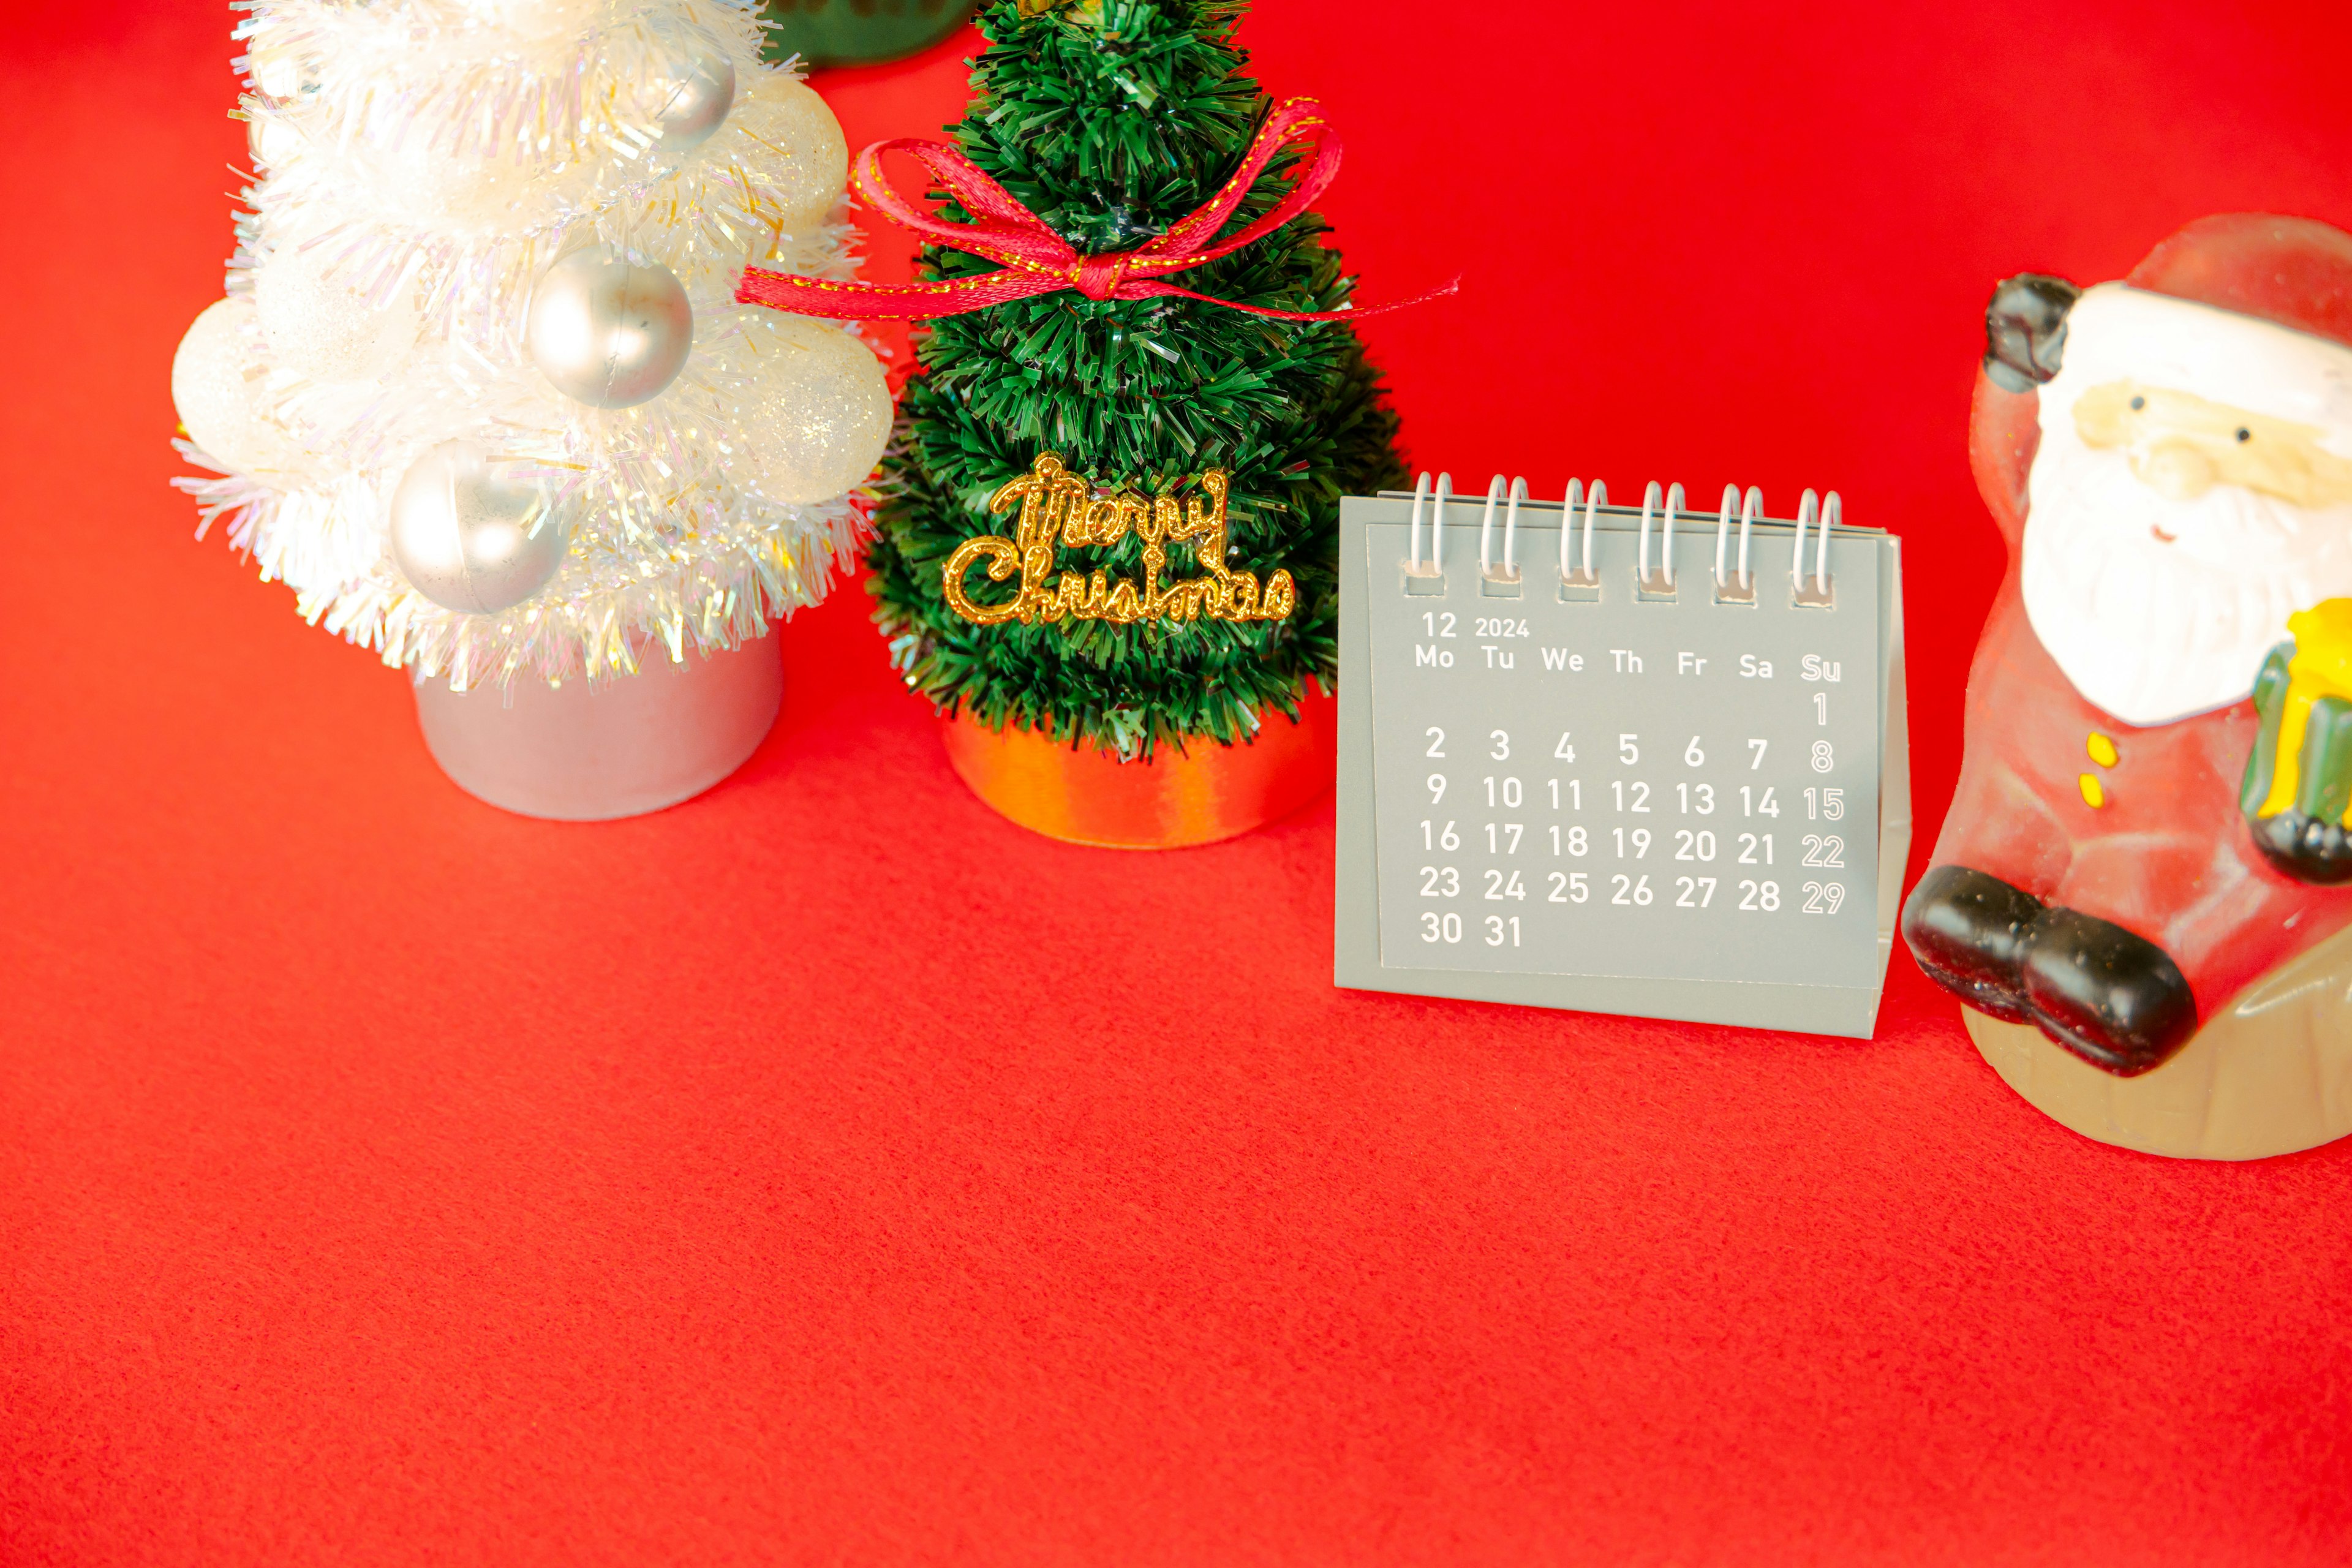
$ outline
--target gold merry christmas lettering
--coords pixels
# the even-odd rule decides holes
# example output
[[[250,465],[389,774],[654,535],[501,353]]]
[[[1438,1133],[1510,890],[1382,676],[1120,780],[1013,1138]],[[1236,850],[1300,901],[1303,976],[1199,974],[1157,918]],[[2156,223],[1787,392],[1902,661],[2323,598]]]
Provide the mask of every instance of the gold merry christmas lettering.
[[[945,595],[957,614],[978,625],[1105,619],[1121,625],[1145,620],[1273,621],[1287,617],[1296,606],[1296,587],[1287,570],[1276,569],[1262,584],[1255,574],[1226,567],[1228,475],[1217,468],[1199,476],[1198,492],[1182,500],[1123,491],[1098,496],[1087,477],[1069,472],[1058,453],[1040,453],[1030,472],[1001,486],[989,500],[992,516],[1020,509],[1014,537],[982,536],[968,540],[952,553],[942,573]],[[1143,575],[1137,580],[1109,578],[1104,570],[1055,572],[1060,548],[1113,548],[1132,532],[1143,544]],[[1021,580],[1015,596],[1001,603],[982,604],[970,597],[965,580],[972,566],[984,563],[990,581]],[[1161,583],[1170,544],[1188,542],[1206,575]]]

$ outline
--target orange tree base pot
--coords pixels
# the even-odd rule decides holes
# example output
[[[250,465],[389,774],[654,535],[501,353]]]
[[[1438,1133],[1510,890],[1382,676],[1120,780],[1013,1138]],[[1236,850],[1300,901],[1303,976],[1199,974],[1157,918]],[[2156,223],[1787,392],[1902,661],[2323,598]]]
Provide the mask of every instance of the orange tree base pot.
[[[1138,849],[1182,847],[1232,837],[1282,817],[1318,798],[1334,781],[1336,763],[1336,700],[1319,694],[1303,700],[1297,723],[1278,713],[1268,715],[1253,742],[1232,746],[1196,741],[1183,752],[1156,750],[1149,761],[1126,762],[1090,745],[1077,747],[1011,724],[997,731],[960,712],[943,721],[942,736],[950,765],[980,798],[1008,819],[1049,837],[1091,846]]]

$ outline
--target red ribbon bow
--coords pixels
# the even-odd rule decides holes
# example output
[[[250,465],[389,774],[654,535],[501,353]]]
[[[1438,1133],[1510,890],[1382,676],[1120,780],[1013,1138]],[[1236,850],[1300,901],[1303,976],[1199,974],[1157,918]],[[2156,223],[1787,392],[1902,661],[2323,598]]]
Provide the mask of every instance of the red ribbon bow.
[[[925,137],[876,142],[859,155],[850,183],[860,197],[892,220],[940,244],[1001,262],[1003,270],[968,278],[897,285],[829,281],[747,267],[736,293],[736,300],[814,316],[871,320],[918,320],[961,314],[1069,288],[1096,301],[1174,295],[1285,321],[1321,321],[1367,315],[1454,292],[1458,279],[1417,299],[1367,310],[1292,312],[1217,299],[1158,280],[1160,276],[1208,263],[1255,242],[1303,213],[1335,178],[1340,160],[1339,143],[1310,99],[1280,104],[1254,139],[1239,167],[1213,199],[1135,250],[1085,257],[953,146]],[[1313,141],[1314,153],[1274,210],[1220,243],[1210,244],[1273,157],[1294,138]],[[882,176],[881,153],[900,149],[916,156],[975,221],[961,225],[942,223],[902,197]]]

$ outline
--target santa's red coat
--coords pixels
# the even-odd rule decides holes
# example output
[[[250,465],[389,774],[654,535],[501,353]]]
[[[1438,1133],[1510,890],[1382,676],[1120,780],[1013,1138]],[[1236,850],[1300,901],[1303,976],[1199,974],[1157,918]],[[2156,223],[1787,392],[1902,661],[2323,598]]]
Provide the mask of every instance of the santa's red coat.
[[[2242,818],[2237,796],[2259,722],[2251,700],[2173,723],[2137,729],[2104,713],[2081,696],[2032,632],[2020,588],[2020,545],[2028,507],[2026,479],[2039,439],[2038,394],[2005,392],[1979,372],[1970,427],[1972,465],[1982,494],[2010,549],[2010,565],[1971,666],[1966,709],[1965,758],[1955,798],[1932,859],[1991,874],[2044,900],[2113,922],[2162,947],[2189,979],[2200,1017],[2210,1016],[2246,985],[2352,921],[2352,889],[2310,887],[2281,874],[2261,858]]]

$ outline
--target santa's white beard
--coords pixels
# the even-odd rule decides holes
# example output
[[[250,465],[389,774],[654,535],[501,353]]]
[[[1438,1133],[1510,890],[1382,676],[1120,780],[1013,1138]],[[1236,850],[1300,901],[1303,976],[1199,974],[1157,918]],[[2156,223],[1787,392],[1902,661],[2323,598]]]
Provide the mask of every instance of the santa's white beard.
[[[2267,650],[2288,638],[2286,616],[2326,598],[2352,595],[2352,507],[2307,511],[2236,486],[2218,485],[2192,500],[2170,500],[2136,478],[2122,449],[2087,447],[2063,419],[2048,423],[2030,476],[2030,507],[2023,536],[2022,590],[2028,621],[2067,678],[2088,701],[2126,723],[2145,728],[2228,705],[2247,697]]]

